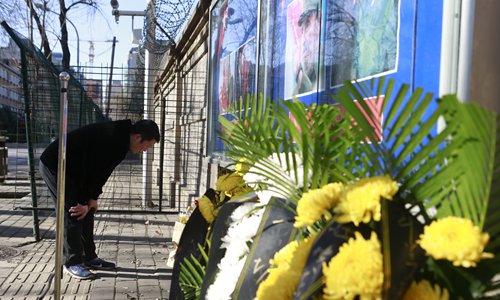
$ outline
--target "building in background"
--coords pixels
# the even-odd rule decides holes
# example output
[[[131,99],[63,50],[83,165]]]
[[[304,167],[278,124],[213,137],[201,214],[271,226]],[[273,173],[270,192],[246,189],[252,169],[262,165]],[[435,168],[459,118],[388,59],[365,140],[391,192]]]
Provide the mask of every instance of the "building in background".
[[[19,131],[24,131],[24,105],[22,87],[22,82],[20,60],[20,51],[13,41],[9,39],[9,44],[5,47],[0,47],[0,136],[6,136],[11,141],[16,141],[23,140],[23,138],[19,139],[16,137],[15,133]]]
[[[11,40],[8,45],[8,46],[0,48],[0,108],[4,109],[8,109],[19,116],[21,116],[24,110],[22,95],[22,82],[20,68],[20,50]]]
[[[132,47],[129,52],[127,63],[126,83],[124,85],[124,91],[126,95],[127,114],[126,118],[129,118],[135,120],[141,119],[144,113],[144,88],[145,72],[144,63],[141,59],[140,47]]]

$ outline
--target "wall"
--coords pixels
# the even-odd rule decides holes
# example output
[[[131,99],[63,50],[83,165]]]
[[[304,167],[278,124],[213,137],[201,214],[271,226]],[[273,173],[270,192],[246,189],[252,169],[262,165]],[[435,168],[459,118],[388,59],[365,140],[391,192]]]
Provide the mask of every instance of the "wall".
[[[165,168],[158,180],[163,189],[164,200],[176,205],[184,206],[203,194],[207,187],[212,187],[218,173],[219,163],[208,156],[218,155],[217,136],[212,128],[217,116],[221,114],[219,92],[223,86],[217,79],[225,73],[217,66],[232,59],[255,34],[259,54],[255,87],[257,91],[263,90],[267,97],[283,98],[286,85],[282,83],[287,77],[279,72],[286,72],[287,48],[283,39],[286,35],[286,11],[296,0],[281,1],[273,0],[256,2],[265,15],[259,21],[251,8],[244,11],[253,13],[242,13],[244,6],[255,1],[234,0],[230,1],[205,1],[201,0],[176,46],[164,61],[163,70],[155,90],[155,117],[159,122],[164,117],[165,153],[158,154],[165,161],[156,160],[156,169],[161,162]],[[386,72],[388,77],[395,79],[397,84],[408,83],[412,90],[420,86],[427,92],[439,94],[443,13],[444,9],[442,3],[438,5],[431,1],[401,1],[392,10],[397,12],[397,62],[393,69]],[[500,102],[494,97],[500,93],[499,74],[500,65],[496,54],[500,52],[500,38],[491,35],[492,28],[500,28],[500,21],[495,18],[495,12],[500,10],[500,2],[494,0],[476,1],[473,60],[471,79],[471,99],[499,112]],[[304,102],[328,102],[336,89],[331,77],[334,72],[326,70],[325,89],[317,88],[318,93],[304,93],[297,97]],[[322,1],[323,17],[326,21],[329,12],[335,13],[335,1]],[[319,47],[331,47],[335,38],[325,34],[325,42]],[[340,25],[326,23],[326,31],[336,29]],[[209,40],[210,14],[212,19],[213,35]],[[212,148],[207,152],[207,139]],[[260,83],[261,78],[268,80],[265,84]],[[208,87],[210,75],[212,82]],[[325,61],[327,67],[332,67]],[[234,27],[232,32],[229,25]]]
[[[155,89],[155,120],[164,125],[160,130],[164,132],[164,153],[158,153],[153,169],[158,170],[162,162],[164,167],[163,174],[159,174],[158,183],[163,189],[163,200],[165,206],[174,206],[181,209],[193,203],[195,199],[199,198],[210,185],[217,173],[217,166],[206,159],[207,98],[206,93],[207,84],[208,52],[208,8],[211,1],[200,1],[175,48],[169,51],[162,63],[162,72],[158,79]],[[159,158],[163,157],[163,161]]]
[[[476,2],[475,20],[474,29],[472,66],[471,77],[470,100],[479,103],[492,110],[500,114],[500,102],[498,98],[500,94],[500,60],[499,56],[500,50],[500,37],[497,32],[500,27],[500,20],[497,13],[500,12],[500,1],[496,0],[482,0]]]

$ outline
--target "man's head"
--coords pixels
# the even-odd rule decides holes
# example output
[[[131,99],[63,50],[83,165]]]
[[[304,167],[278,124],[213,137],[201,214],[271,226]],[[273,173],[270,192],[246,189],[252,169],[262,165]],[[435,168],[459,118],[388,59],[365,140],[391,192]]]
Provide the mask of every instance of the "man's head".
[[[160,134],[158,126],[154,121],[150,120],[140,120],[132,125],[130,133],[130,141],[129,148],[132,153],[137,154],[141,152],[145,151],[154,145],[155,143],[160,141]]]
[[[310,76],[316,71],[314,67],[318,64],[319,56],[320,24],[321,20],[319,2],[319,0],[303,0],[303,10],[298,22],[302,32],[302,55],[304,71]]]

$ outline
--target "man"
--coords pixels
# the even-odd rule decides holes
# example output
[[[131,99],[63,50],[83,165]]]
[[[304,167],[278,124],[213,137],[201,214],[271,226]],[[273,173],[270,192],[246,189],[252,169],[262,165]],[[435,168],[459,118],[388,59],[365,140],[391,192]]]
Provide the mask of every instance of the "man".
[[[318,77],[319,53],[320,31],[321,18],[318,0],[304,0],[303,3],[302,13],[298,20],[298,26],[300,27],[302,40],[300,47],[301,51],[300,56],[300,61],[297,67],[296,74],[296,87],[294,93],[299,94],[316,90]]]
[[[80,279],[92,279],[96,276],[88,269],[115,269],[115,264],[97,257],[96,248],[93,237],[94,225],[94,214],[98,209],[97,199],[102,192],[102,188],[115,168],[125,157],[128,151],[137,154],[148,149],[161,139],[157,124],[150,120],[142,120],[132,124],[131,120],[120,120],[93,124],[77,129],[67,134],[66,166],[64,218],[64,271],[73,277]],[[57,189],[58,147],[59,141],[55,140],[45,149],[40,158],[40,172],[55,203],[56,200]]]

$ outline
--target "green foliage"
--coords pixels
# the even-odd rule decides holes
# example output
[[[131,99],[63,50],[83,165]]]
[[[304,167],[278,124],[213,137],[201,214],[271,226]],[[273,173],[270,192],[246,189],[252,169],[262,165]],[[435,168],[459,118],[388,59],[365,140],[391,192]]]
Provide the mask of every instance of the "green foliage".
[[[184,258],[184,261],[180,263],[180,271],[179,284],[180,288],[183,293],[185,299],[199,299],[200,295],[203,278],[205,274],[205,268],[208,263],[208,257],[207,252],[202,245],[198,244],[198,247],[201,254],[201,261],[191,254],[189,258]]]
[[[340,118],[340,108],[330,105],[322,105],[307,107],[297,100],[287,102],[283,101],[267,102],[262,98],[253,97],[237,103],[232,117],[237,121],[230,121],[224,117],[220,119],[223,130],[220,135],[227,148],[226,155],[236,162],[241,158],[245,159],[244,163],[252,167],[258,161],[261,165],[260,171],[262,175],[272,179],[276,184],[272,187],[281,192],[284,197],[296,203],[303,192],[311,188],[317,188],[333,180],[345,181],[352,180],[356,177],[346,170],[343,165],[337,163],[354,144],[347,122],[340,119],[335,124],[331,121]],[[299,174],[295,172],[296,178],[288,178],[277,165],[269,159],[270,154],[286,152],[290,155],[285,156],[281,164],[285,165],[287,170],[297,170],[299,162],[303,162],[304,191],[295,189]],[[293,120],[288,116],[293,114]]]
[[[278,191],[295,205],[304,192],[337,181],[346,183],[369,176],[389,175],[401,185],[395,201],[401,201],[423,224],[429,224],[433,219],[448,216],[456,216],[470,219],[492,238],[484,251],[497,254],[500,249],[500,120],[497,115],[474,104],[462,104],[453,94],[436,100],[433,94],[426,93],[421,89],[410,91],[408,84],[395,89],[394,82],[381,79],[362,83],[347,83],[333,98],[338,105],[312,105],[307,107],[298,101],[271,101],[258,97],[248,98],[237,103],[230,118],[220,117],[222,139],[227,147],[226,155],[236,163],[243,157],[247,166],[254,167],[258,161],[260,175],[270,179],[274,184],[273,189]],[[493,282],[494,275],[500,274],[500,258],[481,261],[476,268],[457,268],[430,260],[423,269],[435,275],[434,279],[448,288],[452,297],[462,297],[466,299],[476,299],[500,287],[500,282]],[[300,161],[303,165],[304,188],[296,189],[297,176],[291,179],[268,156],[281,152],[288,153],[281,162],[287,170],[298,170]],[[384,98],[381,112],[374,110],[363,99],[374,98]],[[384,116],[381,132],[374,131],[372,124],[379,122],[380,112]],[[437,124],[440,120],[444,121],[438,130]]]

